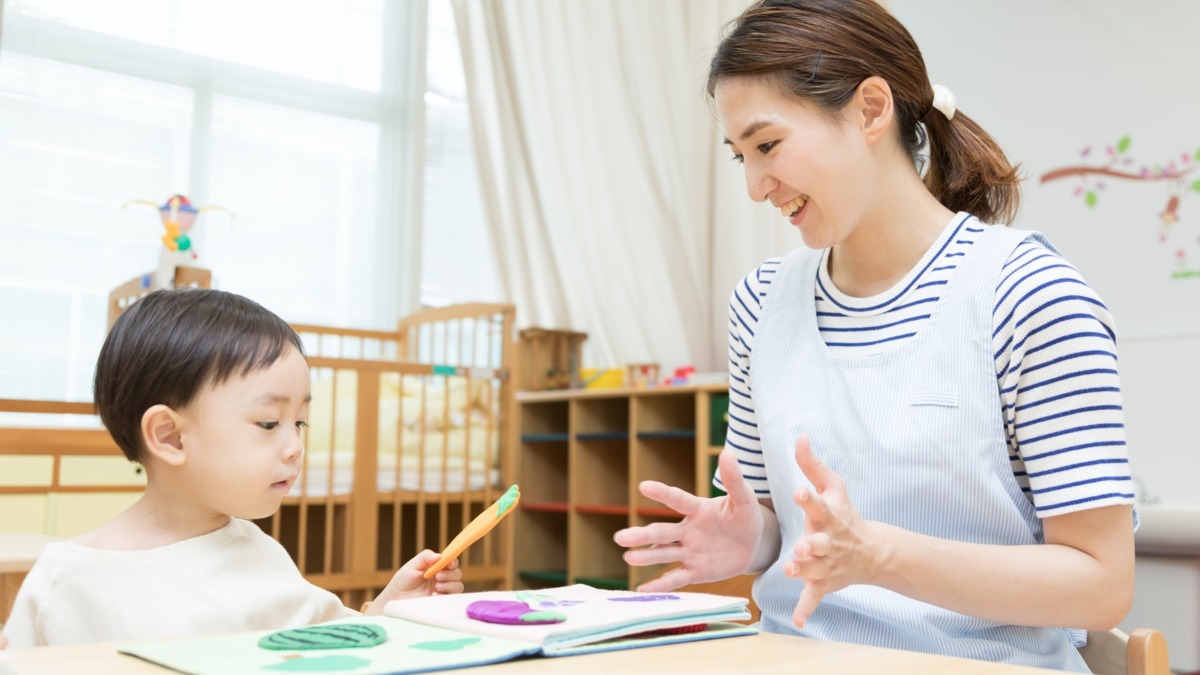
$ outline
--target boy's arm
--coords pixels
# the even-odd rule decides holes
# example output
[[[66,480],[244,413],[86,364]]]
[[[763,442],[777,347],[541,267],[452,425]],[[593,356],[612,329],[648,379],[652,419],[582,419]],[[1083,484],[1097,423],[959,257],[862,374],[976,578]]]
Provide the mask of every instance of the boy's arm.
[[[363,614],[372,615],[382,614],[385,606],[389,601],[430,595],[463,593],[462,572],[456,559],[428,580],[423,578],[423,572],[440,559],[439,553],[426,549],[409,561],[396,573],[382,592],[372,601],[365,604],[362,609]]]

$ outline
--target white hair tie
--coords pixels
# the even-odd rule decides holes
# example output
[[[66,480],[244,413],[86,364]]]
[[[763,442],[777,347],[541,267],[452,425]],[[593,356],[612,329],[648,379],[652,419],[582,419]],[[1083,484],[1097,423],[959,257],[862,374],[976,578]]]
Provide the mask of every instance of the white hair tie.
[[[954,95],[948,87],[938,84],[932,86],[933,92],[933,100],[932,107],[938,110],[949,120],[953,119],[956,109],[956,100]]]

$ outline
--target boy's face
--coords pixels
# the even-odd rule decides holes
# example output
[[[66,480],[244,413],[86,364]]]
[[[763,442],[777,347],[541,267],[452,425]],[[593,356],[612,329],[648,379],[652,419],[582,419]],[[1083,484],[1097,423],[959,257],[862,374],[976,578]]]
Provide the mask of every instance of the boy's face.
[[[310,381],[307,363],[298,351],[290,349],[271,365],[242,376],[234,375],[216,387],[206,387],[184,411],[180,434],[186,458],[182,469],[186,472],[191,501],[200,508],[245,519],[263,518],[274,513],[298,476],[303,449],[301,441],[310,399]]]

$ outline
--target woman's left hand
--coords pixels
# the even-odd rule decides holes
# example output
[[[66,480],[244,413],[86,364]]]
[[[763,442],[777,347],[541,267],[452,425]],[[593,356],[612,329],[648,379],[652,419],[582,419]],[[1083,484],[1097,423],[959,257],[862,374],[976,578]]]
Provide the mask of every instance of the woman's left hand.
[[[792,615],[796,627],[802,627],[825,595],[857,583],[869,583],[878,569],[879,552],[870,531],[872,524],[861,517],[851,502],[842,478],[813,454],[807,435],[800,435],[795,450],[797,464],[816,490],[801,488],[792,497],[805,514],[804,533],[792,547],[797,559],[784,565],[787,576],[803,580],[804,588]]]

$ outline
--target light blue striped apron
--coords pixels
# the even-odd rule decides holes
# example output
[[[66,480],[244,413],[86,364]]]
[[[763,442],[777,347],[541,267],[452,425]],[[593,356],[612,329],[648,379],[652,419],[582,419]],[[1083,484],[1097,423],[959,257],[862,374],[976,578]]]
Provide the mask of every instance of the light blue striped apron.
[[[809,434],[814,452],[846,481],[851,500],[863,517],[935,537],[988,544],[1024,545],[1043,542],[1042,525],[1014,477],[1003,428],[992,346],[994,293],[1002,266],[1018,243],[1035,234],[989,225],[960,265],[921,332],[893,351],[862,357],[833,357],[819,333],[815,316],[814,285],[822,252],[801,249],[788,256],[780,267],[763,305],[750,364],[750,380],[771,494],[783,532],[779,559],[756,580],[754,597],[762,611],[762,627],[767,631],[993,661],[1087,672],[1066,630],[1011,626],[961,615],[875,586],[855,585],[826,596],[800,632],[791,619],[803,582],[785,576],[784,565],[795,557],[790,549],[803,533],[803,513],[791,498],[797,488],[810,485],[794,462],[794,444],[801,431]]]

